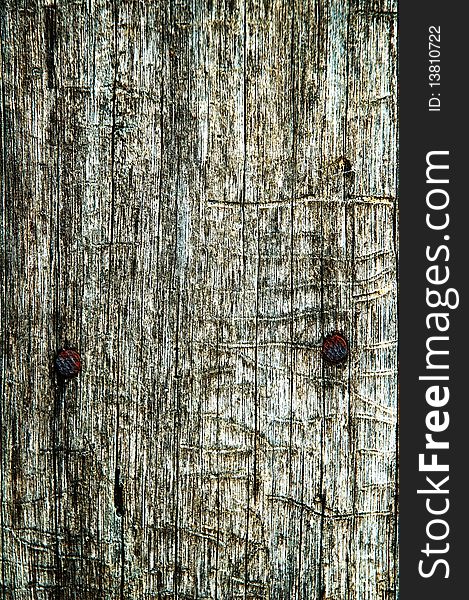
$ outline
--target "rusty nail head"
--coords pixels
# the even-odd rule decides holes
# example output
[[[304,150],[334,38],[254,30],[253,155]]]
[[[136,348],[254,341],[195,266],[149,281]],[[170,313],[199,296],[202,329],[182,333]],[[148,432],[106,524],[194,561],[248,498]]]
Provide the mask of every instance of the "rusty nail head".
[[[58,351],[54,360],[54,367],[57,374],[64,379],[70,379],[77,376],[80,372],[82,367],[82,360],[80,355],[76,349],[70,348],[63,348]]]
[[[341,333],[332,333],[324,338],[322,346],[322,355],[325,360],[332,364],[339,364],[345,361],[348,356],[348,343]]]

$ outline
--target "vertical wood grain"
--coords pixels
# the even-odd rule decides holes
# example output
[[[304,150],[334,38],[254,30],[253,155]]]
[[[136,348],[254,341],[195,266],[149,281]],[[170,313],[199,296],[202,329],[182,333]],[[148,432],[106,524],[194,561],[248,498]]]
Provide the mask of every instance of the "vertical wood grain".
[[[390,600],[397,597],[396,486],[397,366],[396,229],[397,107],[396,4],[392,1],[245,0],[207,1],[8,0],[1,6],[2,208],[2,361],[0,514],[2,599],[149,599]],[[79,348],[85,363],[80,376],[61,387],[51,369],[54,353],[64,344]],[[349,357],[343,365],[329,365],[321,357],[322,339],[333,331],[341,331],[349,343]]]

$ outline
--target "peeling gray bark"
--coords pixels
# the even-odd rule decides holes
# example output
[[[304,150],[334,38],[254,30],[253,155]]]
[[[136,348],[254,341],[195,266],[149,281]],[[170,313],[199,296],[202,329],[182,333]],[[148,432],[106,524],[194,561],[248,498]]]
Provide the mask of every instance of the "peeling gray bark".
[[[204,1],[6,0],[1,7],[3,278],[2,305],[1,498],[2,599],[217,599],[389,600],[397,597],[396,481],[397,384],[396,225],[397,105],[396,6],[393,0]],[[79,377],[59,386],[50,368],[55,351],[66,344],[79,348],[85,365]],[[327,364],[321,357],[322,339],[338,330],[349,340],[350,358],[342,365]]]

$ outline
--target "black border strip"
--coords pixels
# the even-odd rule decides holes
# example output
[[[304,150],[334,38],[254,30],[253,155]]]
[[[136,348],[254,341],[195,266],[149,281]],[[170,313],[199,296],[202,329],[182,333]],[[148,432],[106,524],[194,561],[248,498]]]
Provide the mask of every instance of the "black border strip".
[[[414,2],[401,0],[399,8],[399,56],[400,174],[399,197],[400,216],[399,317],[400,427],[400,595],[403,600],[418,598],[429,600],[456,597],[460,587],[464,596],[468,536],[467,463],[469,459],[469,397],[466,380],[469,365],[466,356],[469,315],[467,311],[467,265],[469,261],[466,207],[469,203],[469,195],[465,187],[467,144],[468,100],[465,95],[467,73],[465,41],[468,36],[464,5],[453,2]],[[419,457],[422,453],[424,464],[448,465],[448,472],[419,470]],[[459,296],[459,307],[428,306],[439,302],[436,292],[427,297],[427,289],[437,291],[453,305]],[[427,434],[432,434],[432,441],[449,442],[449,448],[426,449]],[[448,165],[448,170],[434,168],[427,173],[427,160],[433,164]],[[430,284],[429,279],[444,280],[449,273],[448,282]],[[440,210],[427,206],[446,203],[448,198],[448,205]],[[425,379],[420,377],[449,377],[449,381]],[[446,403],[441,399],[446,386],[450,395]],[[446,214],[450,220],[446,228],[431,229],[446,222]],[[435,350],[443,350],[449,354],[430,354]],[[440,515],[430,514],[429,510],[442,511]],[[449,152],[429,156],[429,152]],[[445,316],[431,317],[435,312]],[[428,77],[437,72],[441,77]],[[441,426],[442,432],[431,431]],[[430,81],[441,84],[429,86]]]

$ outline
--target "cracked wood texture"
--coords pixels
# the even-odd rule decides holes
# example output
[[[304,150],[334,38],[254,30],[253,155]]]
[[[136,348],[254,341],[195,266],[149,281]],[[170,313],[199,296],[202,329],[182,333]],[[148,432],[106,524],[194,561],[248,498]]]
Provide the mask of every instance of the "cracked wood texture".
[[[1,507],[1,598],[19,600],[156,599],[389,600],[397,598],[396,489],[396,433],[397,429],[396,248],[396,8],[394,0],[146,0],[4,0],[1,7],[2,207],[3,286],[2,290]],[[64,345],[79,348],[85,364],[80,376],[61,386],[50,370],[55,351]],[[340,366],[322,360],[322,339],[337,330],[349,341],[349,359]]]

